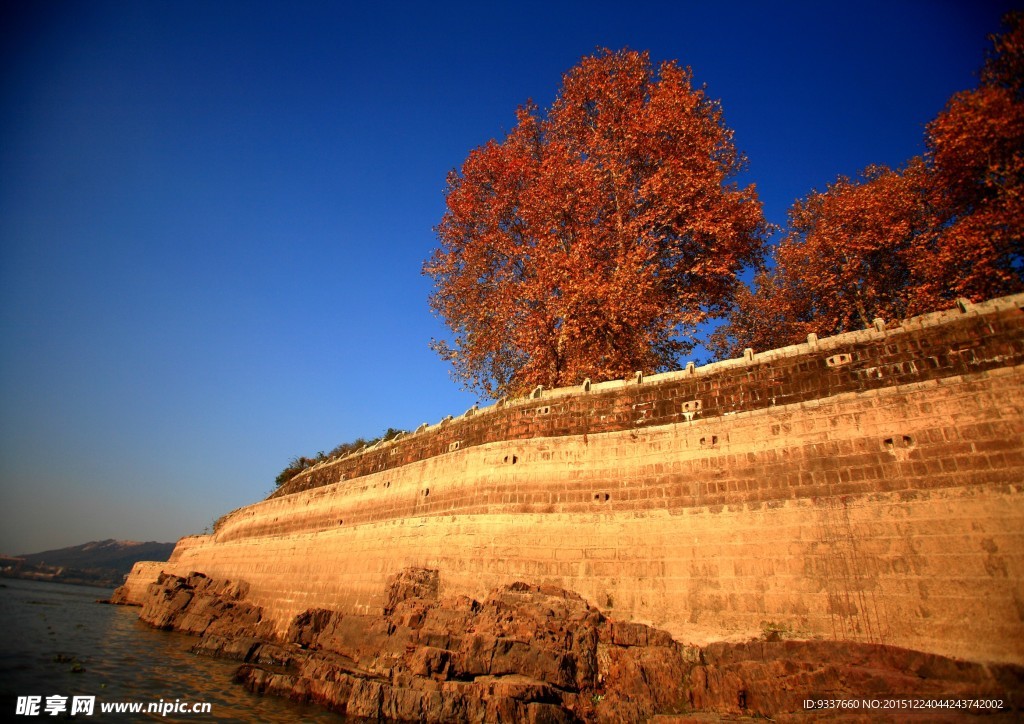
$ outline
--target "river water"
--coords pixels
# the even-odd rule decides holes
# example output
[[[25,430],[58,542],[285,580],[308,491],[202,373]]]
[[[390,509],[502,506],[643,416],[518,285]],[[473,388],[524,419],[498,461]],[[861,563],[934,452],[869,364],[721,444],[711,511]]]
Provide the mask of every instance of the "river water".
[[[138,608],[95,603],[110,596],[109,589],[0,578],[0,720],[29,722],[69,717],[74,696],[95,697],[93,715],[78,714],[73,718],[85,721],[138,721],[337,722],[345,719],[315,706],[300,705],[285,699],[253,695],[231,680],[239,663],[194,655],[188,652],[197,639],[184,634],[154,630],[138,620]],[[102,713],[102,705],[122,702],[163,703],[168,713]],[[16,715],[18,697],[41,696],[38,716]],[[50,717],[45,710],[48,697],[66,697],[66,712]],[[175,713],[173,708],[198,703],[210,703],[210,714]]]

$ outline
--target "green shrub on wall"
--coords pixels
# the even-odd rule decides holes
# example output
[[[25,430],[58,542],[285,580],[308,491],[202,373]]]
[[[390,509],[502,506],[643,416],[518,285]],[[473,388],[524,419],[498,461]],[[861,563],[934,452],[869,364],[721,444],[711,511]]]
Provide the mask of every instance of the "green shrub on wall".
[[[388,441],[401,435],[405,431],[389,427],[383,435],[370,439],[358,438],[353,441],[339,444],[328,453],[321,451],[314,457],[299,456],[291,459],[286,468],[279,473],[275,480],[278,487],[286,483],[302,472],[324,461],[338,459],[380,442]]]

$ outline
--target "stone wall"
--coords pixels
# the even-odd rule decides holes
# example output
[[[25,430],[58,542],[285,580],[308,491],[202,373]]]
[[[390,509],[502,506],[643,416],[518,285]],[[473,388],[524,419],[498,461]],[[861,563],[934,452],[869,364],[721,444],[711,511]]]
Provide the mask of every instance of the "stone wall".
[[[391,469],[480,444],[615,431],[697,421],[815,400],[845,392],[865,392],[906,384],[1007,367],[1024,362],[1020,305],[1024,296],[1008,298],[915,318],[888,330],[879,319],[880,327],[820,340],[812,338],[807,343],[686,370],[595,384],[535,393],[526,399],[504,400],[484,410],[471,409],[458,419],[447,418],[434,426],[423,425],[415,433],[307,470],[274,493],[281,495]]]
[[[679,372],[551,391],[477,410],[303,473],[269,499],[224,516],[213,535],[182,539],[169,563],[133,571],[131,586],[144,585],[158,570],[248,582],[249,596],[284,629],[295,614],[315,606],[353,613],[380,613],[384,579],[407,566],[439,569],[443,592],[476,596],[516,580],[571,589],[619,620],[634,620],[665,629],[681,641],[699,644],[777,632],[786,636],[882,643],[978,661],[1024,662],[1024,297],[1012,297],[859,332]]]
[[[158,578],[162,570],[168,566],[167,562],[140,561],[134,564],[123,585],[116,589],[111,598],[111,603],[133,605],[140,605],[144,599],[149,585]]]

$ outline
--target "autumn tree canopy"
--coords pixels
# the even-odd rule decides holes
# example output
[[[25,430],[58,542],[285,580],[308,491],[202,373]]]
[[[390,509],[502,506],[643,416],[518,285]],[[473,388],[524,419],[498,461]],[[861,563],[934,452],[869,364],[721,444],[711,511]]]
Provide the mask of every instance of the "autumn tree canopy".
[[[975,300],[1024,290],[1024,13],[1008,17],[1009,32],[994,39],[993,49],[981,73],[981,87],[954,95],[942,113],[927,127],[928,156],[931,163],[930,203],[934,206],[935,227],[927,239],[928,255],[922,254],[915,269],[921,285],[920,311],[948,305],[947,300],[960,295]]]
[[[435,284],[430,306],[451,328],[453,340],[432,343],[466,386],[494,397],[521,392],[539,384],[551,387],[669,368],[693,345],[697,325],[730,309],[742,267],[760,260],[766,226],[754,186],[740,189],[731,180],[745,163],[724,123],[720,105],[694,86],[690,69],[666,62],[655,71],[646,53],[606,50],[585,59],[565,75],[559,95],[546,115],[530,103],[518,110],[516,125],[501,142],[492,141],[472,151],[462,166],[447,177],[445,214],[436,230],[441,245],[423,267]]]
[[[735,355],[746,346],[767,349],[802,341],[810,331],[822,335],[865,328],[875,316],[890,320],[950,307],[958,296],[975,301],[1024,290],[1024,19],[1023,15],[1008,17],[1009,32],[995,39],[978,88],[955,94],[926,131],[927,153],[898,170],[871,166],[856,181],[841,177],[823,192],[814,191],[791,208],[788,232],[774,251],[774,267],[757,274],[754,291],[742,290],[729,325],[717,333],[715,343],[721,355]]]

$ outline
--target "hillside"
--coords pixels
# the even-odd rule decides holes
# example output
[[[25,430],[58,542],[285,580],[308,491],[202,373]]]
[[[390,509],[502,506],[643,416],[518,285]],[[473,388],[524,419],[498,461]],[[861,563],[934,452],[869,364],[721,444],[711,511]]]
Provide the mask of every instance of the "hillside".
[[[16,557],[4,559],[1,574],[5,576],[73,583],[82,583],[100,586],[115,586],[120,584],[135,562],[142,560],[166,561],[174,547],[174,543],[124,541],[109,539],[69,547],[22,555]]]

